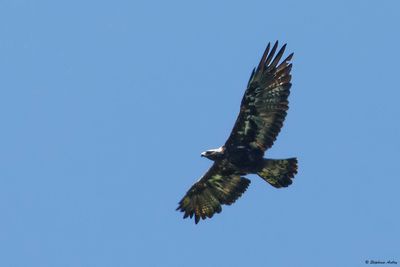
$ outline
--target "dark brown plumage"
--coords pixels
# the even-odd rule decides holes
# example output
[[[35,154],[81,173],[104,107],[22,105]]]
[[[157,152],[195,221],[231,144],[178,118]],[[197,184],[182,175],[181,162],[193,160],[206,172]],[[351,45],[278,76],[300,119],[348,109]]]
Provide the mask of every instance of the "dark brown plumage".
[[[211,167],[188,191],[180,202],[177,210],[184,212],[184,218],[194,216],[196,224],[200,219],[210,218],[221,211],[221,205],[231,205],[245,192],[250,182],[244,175],[252,173],[257,174],[266,181],[276,188],[286,187],[292,183],[292,179],[297,172],[297,158],[279,160],[263,159],[264,152],[272,146],[283,125],[288,109],[288,98],[291,86],[291,61],[293,53],[281,61],[285,50],[286,44],[275,54],[278,47],[277,41],[270,51],[269,43],[258,66],[253,70],[241,103],[240,111],[231,133],[224,146],[217,149],[206,151],[201,155],[215,161]]]

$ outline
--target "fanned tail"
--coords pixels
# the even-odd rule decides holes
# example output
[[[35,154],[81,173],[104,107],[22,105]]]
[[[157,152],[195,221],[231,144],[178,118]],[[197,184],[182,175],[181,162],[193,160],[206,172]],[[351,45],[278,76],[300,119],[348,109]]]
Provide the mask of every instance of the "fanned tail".
[[[257,172],[258,175],[267,182],[276,188],[287,187],[292,184],[292,180],[297,172],[297,158],[290,158],[288,159],[283,159],[279,160],[273,159],[264,159],[264,164],[261,171]]]

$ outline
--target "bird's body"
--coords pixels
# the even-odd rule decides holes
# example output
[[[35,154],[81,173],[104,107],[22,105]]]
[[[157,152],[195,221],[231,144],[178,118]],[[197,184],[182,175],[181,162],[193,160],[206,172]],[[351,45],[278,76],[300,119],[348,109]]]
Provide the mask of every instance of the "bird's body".
[[[292,64],[289,63],[293,55],[292,53],[278,65],[286,46],[282,47],[274,58],[278,43],[276,42],[271,51],[269,43],[257,68],[253,70],[241,103],[240,112],[232,131],[226,143],[219,148],[206,151],[200,155],[214,161],[210,169],[191,187],[179,203],[178,210],[184,212],[184,218],[194,216],[196,224],[202,218],[211,217],[216,213],[220,213],[222,204],[229,205],[242,195],[250,183],[248,179],[242,176],[249,174],[256,174],[276,188],[286,187],[292,183],[292,179],[297,171],[297,158],[292,158],[280,160],[264,159],[264,152],[272,146],[283,124],[288,106],[288,100],[291,77],[290,73]]]

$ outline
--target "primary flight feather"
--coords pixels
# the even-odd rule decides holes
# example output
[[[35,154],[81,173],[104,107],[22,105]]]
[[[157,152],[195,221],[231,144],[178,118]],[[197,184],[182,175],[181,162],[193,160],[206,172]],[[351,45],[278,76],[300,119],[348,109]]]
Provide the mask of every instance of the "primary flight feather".
[[[202,152],[202,156],[214,161],[211,167],[188,191],[179,203],[177,210],[183,211],[185,218],[194,216],[196,225],[202,219],[210,218],[216,213],[221,212],[221,205],[231,205],[245,192],[251,181],[243,176],[247,174],[256,174],[276,188],[287,187],[292,183],[292,179],[297,172],[297,158],[281,159],[267,159],[263,157],[266,150],[272,146],[283,125],[288,109],[288,98],[291,86],[291,61],[293,53],[281,60],[287,44],[282,46],[275,56],[278,45],[276,41],[271,50],[270,44],[268,44],[258,66],[253,70],[241,103],[239,114],[229,138],[222,147]]]

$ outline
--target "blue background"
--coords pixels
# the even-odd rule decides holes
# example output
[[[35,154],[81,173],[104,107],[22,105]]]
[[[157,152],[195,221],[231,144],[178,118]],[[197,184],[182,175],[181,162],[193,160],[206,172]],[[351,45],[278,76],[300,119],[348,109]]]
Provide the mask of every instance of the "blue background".
[[[400,126],[399,47],[400,5],[398,1],[174,1],[55,1],[1,0],[0,8],[0,266],[309,266],[365,266],[365,260],[400,260],[399,172]],[[267,156],[274,158],[299,157],[299,172],[292,187],[278,191],[254,175],[247,192],[232,206],[225,206],[222,213],[197,225],[191,220],[182,220],[182,214],[175,211],[178,202],[192,183],[206,171],[211,162],[199,156],[202,151],[222,145],[229,134],[238,113],[240,101],[251,71],[258,62],[267,43],[275,41],[288,42],[287,53],[294,51],[293,83],[288,117],[276,143]]]

